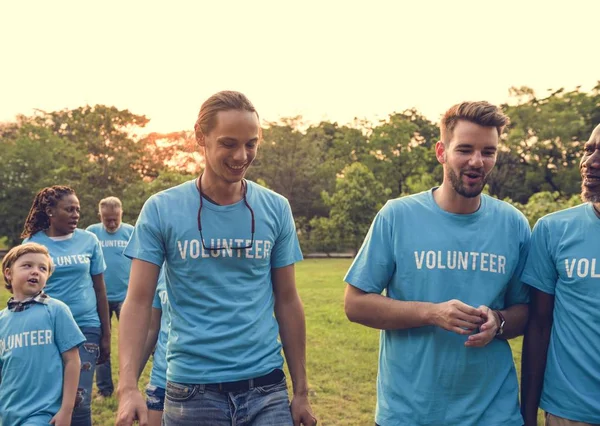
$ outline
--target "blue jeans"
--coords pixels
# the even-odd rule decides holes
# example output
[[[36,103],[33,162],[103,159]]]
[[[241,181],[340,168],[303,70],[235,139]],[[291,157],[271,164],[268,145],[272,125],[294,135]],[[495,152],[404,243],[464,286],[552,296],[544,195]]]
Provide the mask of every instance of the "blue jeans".
[[[244,392],[221,392],[207,389],[206,385],[195,385],[167,382],[165,405],[163,416],[163,426],[193,426],[200,425],[223,426],[293,426],[290,409],[285,377],[278,383],[260,387],[256,387]]]
[[[97,359],[99,355],[99,346],[101,338],[101,329],[98,327],[82,327],[81,330],[87,340],[79,348],[79,353],[81,361],[81,369],[74,410],[73,413],[71,426],[92,426],[91,415],[91,398],[94,373]]]
[[[114,392],[114,386],[112,378],[111,363],[110,358],[103,364],[98,364],[96,371],[96,382],[100,395],[109,396]],[[121,308],[123,303],[122,301],[118,302],[108,301],[109,309],[109,321],[112,323],[113,312],[119,321]]]
[[[146,403],[148,410],[162,411],[164,410],[165,392],[164,388],[148,384],[146,388],[146,392],[147,398]]]

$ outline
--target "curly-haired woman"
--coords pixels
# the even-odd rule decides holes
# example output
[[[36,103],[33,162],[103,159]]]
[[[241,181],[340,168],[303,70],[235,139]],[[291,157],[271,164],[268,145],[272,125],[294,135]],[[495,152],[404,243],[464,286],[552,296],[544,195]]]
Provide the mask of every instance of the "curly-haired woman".
[[[80,215],[80,204],[74,190],[66,186],[50,186],[39,191],[35,198],[25,223],[22,235],[26,241],[36,242],[47,247],[55,265],[55,271],[48,281],[45,290],[47,294],[67,304],[86,339],[85,343],[79,348],[81,361],[81,371],[75,406],[72,419],[72,426],[91,426],[91,395],[95,365],[105,362],[110,355],[110,332],[107,299],[103,273],[106,268],[101,247],[96,236],[89,232],[77,228]]]

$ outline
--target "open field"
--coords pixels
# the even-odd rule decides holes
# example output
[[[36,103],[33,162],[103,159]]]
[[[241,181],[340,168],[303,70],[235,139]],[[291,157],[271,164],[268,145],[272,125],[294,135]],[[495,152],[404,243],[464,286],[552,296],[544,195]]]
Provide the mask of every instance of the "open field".
[[[307,365],[311,390],[311,403],[321,426],[362,426],[373,425],[374,410],[376,398],[375,383],[377,368],[378,344],[379,331],[350,323],[346,318],[343,309],[343,296],[344,286],[342,279],[351,262],[351,259],[308,259],[297,265],[297,284],[305,306],[307,321]],[[93,415],[94,425],[103,426],[113,425],[117,404],[114,397],[103,399],[95,397],[93,403]],[[113,372],[115,383],[118,374],[117,347],[118,330],[116,320],[113,324],[113,349],[112,354]],[[517,370],[520,370],[521,350],[521,339],[516,339],[511,342]],[[10,294],[2,287],[0,291],[0,302],[3,307]],[[150,369],[148,365],[140,383],[140,389],[147,383]]]

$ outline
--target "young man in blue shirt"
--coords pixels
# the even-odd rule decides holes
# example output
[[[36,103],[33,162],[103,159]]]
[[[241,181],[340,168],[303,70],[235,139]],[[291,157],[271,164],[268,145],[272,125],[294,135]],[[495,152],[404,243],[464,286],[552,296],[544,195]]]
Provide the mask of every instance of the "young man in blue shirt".
[[[546,412],[546,426],[580,426],[600,424],[600,168],[600,124],[593,131],[588,142],[584,144],[580,167],[582,182],[581,196],[584,204],[545,216],[536,223],[533,231],[531,249],[522,280],[531,287],[530,319],[525,334],[523,349],[522,383],[522,411],[526,426],[536,426],[538,406]]]
[[[290,206],[286,198],[243,178],[257,154],[260,138],[258,113],[248,99],[239,92],[225,91],[215,94],[202,104],[195,128],[197,142],[203,150],[206,167],[199,178],[154,195],[144,205],[125,254],[133,258],[129,291],[122,310],[119,345],[120,367],[118,425],[131,425],[136,416],[144,425],[147,418],[146,404],[137,388],[137,376],[160,266],[164,264],[168,296],[171,309],[171,327],[168,340],[166,394],[163,420],[165,425],[255,425],[259,426],[316,425],[308,399],[308,385],[305,366],[305,324],[303,308],[295,284],[294,264],[302,259]],[[283,347],[292,380],[294,397],[289,405],[281,352]]]
[[[410,425],[523,425],[518,403],[518,385],[511,350],[506,340],[522,333],[526,322],[528,295],[520,280],[530,240],[530,230],[525,216],[508,204],[481,193],[495,164],[500,136],[509,119],[498,108],[486,102],[464,102],[449,109],[441,120],[441,141],[436,144],[436,155],[444,170],[443,185],[425,192],[389,201],[377,215],[361,248],[346,276],[345,308],[349,320],[381,330],[377,393],[376,424],[383,426]]]
[[[109,318],[112,322],[113,313],[119,320],[122,303],[125,299],[128,284],[131,261],[123,252],[133,232],[133,226],[122,222],[123,209],[121,201],[116,197],[112,196],[101,200],[99,206],[100,223],[90,225],[86,230],[96,235],[101,245],[107,267],[104,274],[109,310]],[[104,397],[109,397],[114,392],[110,358],[106,362],[97,366],[96,373],[96,381],[99,394]]]
[[[13,295],[8,302],[8,307],[0,311],[0,425],[46,425],[65,426],[70,425],[76,397],[81,365],[78,348],[85,340],[68,307],[62,302],[47,296],[43,291],[53,267],[49,252],[44,246],[34,243],[27,243],[10,250],[3,259],[2,268],[7,288]]]

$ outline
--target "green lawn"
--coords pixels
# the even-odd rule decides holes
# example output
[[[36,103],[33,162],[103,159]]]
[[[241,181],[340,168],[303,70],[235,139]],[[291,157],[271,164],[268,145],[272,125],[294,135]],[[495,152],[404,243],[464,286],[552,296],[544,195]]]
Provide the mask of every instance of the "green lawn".
[[[305,307],[307,322],[307,365],[311,391],[311,403],[321,425],[358,426],[373,425],[376,396],[375,384],[377,369],[378,345],[378,331],[351,323],[346,319],[343,308],[343,296],[344,286],[342,279],[351,261],[347,259],[321,259],[319,260],[306,260],[297,265],[297,284]],[[102,399],[95,397],[93,401],[93,423],[97,426],[106,426],[113,425],[117,404],[115,398]],[[118,375],[117,346],[118,333],[116,321],[113,325],[112,363],[115,383]],[[521,338],[511,341],[517,370],[520,371],[521,347]],[[150,370],[148,365],[139,383],[142,390],[148,380]],[[2,288],[0,292],[0,302],[3,306],[10,295]]]

